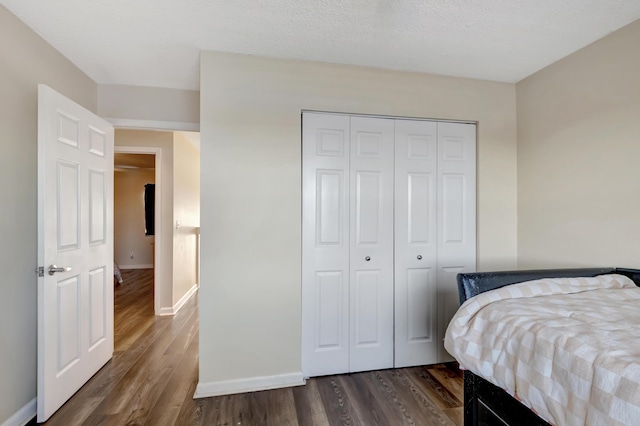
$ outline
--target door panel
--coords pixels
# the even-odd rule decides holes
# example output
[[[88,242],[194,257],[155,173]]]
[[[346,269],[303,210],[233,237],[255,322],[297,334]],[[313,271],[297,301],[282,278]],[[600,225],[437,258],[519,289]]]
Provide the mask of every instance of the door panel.
[[[356,183],[355,188],[356,193],[355,202],[355,210],[356,244],[361,246],[366,245],[371,245],[375,246],[380,244],[380,231],[383,200],[382,181],[382,174],[378,172],[355,172]]]
[[[65,162],[57,160],[57,176],[58,186],[66,188],[66,191],[56,191],[56,196],[57,216],[58,220],[57,227],[57,236],[58,250],[64,250],[79,249],[80,220],[79,222],[80,211],[79,164]]]
[[[466,204],[465,175],[460,173],[443,173],[441,176],[441,182],[443,198],[442,199],[442,235],[443,243],[448,244],[464,244],[465,234],[465,219]]]
[[[438,126],[438,242],[437,250],[438,264],[438,293],[439,355],[439,362],[453,360],[443,347],[443,338],[449,322],[459,306],[456,277],[458,273],[476,271],[476,126],[472,124],[440,122]]]
[[[355,309],[352,315],[354,316],[354,346],[363,349],[369,345],[381,345],[379,331],[381,327],[380,320],[380,302],[377,297],[380,293],[380,271],[373,271],[358,271],[355,275],[355,305]]]
[[[108,203],[106,198],[107,182],[106,172],[97,170],[89,170],[89,243],[92,245],[104,244],[106,242],[107,222],[106,224],[107,214],[106,210]]]
[[[38,262],[45,270],[38,281],[38,421],[43,422],[53,413],[111,358],[113,351],[113,286],[109,281],[113,275],[113,244],[111,231],[113,226],[113,128],[103,120],[49,88],[41,85],[38,94]],[[47,272],[50,265],[71,268],[51,275]]]
[[[437,127],[435,122],[424,121],[396,120],[395,125],[395,363],[395,367],[401,367],[436,363],[438,346],[436,333],[437,316],[436,245],[436,235]]]
[[[90,125],[89,128],[89,152],[94,155],[101,157],[105,157],[107,151],[106,149],[108,142],[108,135],[100,129]]]
[[[350,117],[351,147],[350,171],[351,177],[351,210],[350,229],[351,234],[350,263],[350,352],[349,371],[353,372],[393,367],[393,143],[393,120],[362,117]]]
[[[343,329],[342,325],[343,317],[341,310],[342,306],[342,296],[344,292],[344,277],[342,271],[329,271],[327,272],[318,272],[316,278],[316,287],[317,291],[316,298],[317,303],[316,308],[317,315],[316,320],[316,328],[317,332],[315,346],[316,350],[328,350],[343,349]]]
[[[89,326],[90,332],[90,338],[89,342],[91,351],[107,337],[107,311],[104,306],[107,306],[108,288],[109,283],[107,280],[105,267],[102,267],[89,272],[89,297],[90,301],[89,308],[90,309],[89,316],[90,322]]]
[[[81,294],[80,281],[78,275],[62,280],[57,283],[57,294],[58,304],[56,312],[56,321],[58,329],[57,340],[57,358],[55,374],[61,375],[74,364],[80,360],[81,329],[80,324]]]
[[[349,117],[324,114],[303,113],[303,172],[302,313],[302,368],[305,376],[315,376],[348,372],[349,364],[349,214]]]
[[[435,322],[436,316],[433,314],[436,309],[436,287],[432,275],[433,271],[429,268],[421,269],[409,269],[407,282],[408,286],[408,301],[407,310],[408,326],[407,341],[413,344],[424,343],[432,343],[435,339],[435,334],[436,326]]]
[[[432,240],[432,223],[435,219],[433,216],[433,201],[435,196],[433,192],[435,185],[435,174],[431,173],[419,173],[411,172],[407,174],[407,220],[408,244],[429,244]]]
[[[319,246],[339,246],[343,245],[343,215],[345,192],[344,172],[339,170],[317,170],[317,179],[316,204],[317,208],[316,217],[316,244]]]
[[[457,274],[464,272],[469,272],[475,270],[475,263],[470,260],[465,261],[461,256],[459,266],[440,266],[438,277],[438,322],[441,345],[438,357],[440,362],[446,362],[454,360],[444,348],[443,342],[446,330],[451,319],[455,314],[460,306],[459,302],[457,286]]]

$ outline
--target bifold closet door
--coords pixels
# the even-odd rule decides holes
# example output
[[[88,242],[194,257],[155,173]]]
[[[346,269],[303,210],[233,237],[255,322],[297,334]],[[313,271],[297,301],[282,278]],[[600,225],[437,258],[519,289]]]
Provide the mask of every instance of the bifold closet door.
[[[437,184],[437,123],[428,121],[395,120],[395,360],[394,364],[395,368],[417,365],[438,363],[437,270],[437,211],[436,206]]]
[[[395,129],[395,351],[395,367],[430,364],[452,360],[442,344],[447,325],[459,307],[456,274],[475,270],[476,240],[476,128],[474,124],[443,122],[396,120]]]
[[[454,360],[445,350],[443,342],[445,331],[451,319],[459,307],[459,302],[456,277],[460,272],[472,272],[476,270],[476,126],[473,124],[438,122],[438,147],[437,230],[438,234],[437,255],[438,270],[437,274],[438,290],[439,362]]]
[[[394,127],[393,120],[311,113],[303,113],[303,165],[302,354],[304,376],[313,376],[393,367],[393,151]]]
[[[349,192],[350,120],[349,116],[303,113],[303,159],[302,288],[302,366],[305,376],[316,376],[349,372],[349,278],[350,274],[349,261],[350,252],[349,235]]]
[[[351,172],[350,223],[351,242],[350,259],[350,350],[349,371],[354,372],[393,367],[394,346],[393,265],[393,241],[394,145],[394,120],[351,116],[351,145],[350,168]]]
[[[476,126],[471,124],[310,113],[303,113],[302,333],[302,368],[307,377],[441,362],[452,359],[444,349],[442,342],[447,325],[458,307],[456,274],[475,270],[476,240]]]

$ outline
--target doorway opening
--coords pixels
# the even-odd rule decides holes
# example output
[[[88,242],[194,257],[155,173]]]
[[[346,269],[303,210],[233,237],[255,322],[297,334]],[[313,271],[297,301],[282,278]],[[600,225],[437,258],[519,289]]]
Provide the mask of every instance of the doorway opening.
[[[162,222],[162,183],[161,148],[153,147],[121,147],[115,146],[114,154],[114,269],[120,269],[120,277],[115,273],[119,285],[128,285],[123,278],[123,271],[152,269],[153,284],[152,288],[154,313],[158,314],[161,310],[160,289],[162,278],[156,265],[156,259],[160,259],[160,250],[162,242],[162,234],[156,230]],[[153,205],[149,205],[149,193],[153,191]],[[149,219],[152,210],[153,224]]]
[[[200,180],[200,161],[199,132],[115,129],[114,162],[114,259],[122,269],[153,269],[153,310],[155,315],[174,315],[198,289],[199,278]],[[150,194],[156,199],[150,206]]]

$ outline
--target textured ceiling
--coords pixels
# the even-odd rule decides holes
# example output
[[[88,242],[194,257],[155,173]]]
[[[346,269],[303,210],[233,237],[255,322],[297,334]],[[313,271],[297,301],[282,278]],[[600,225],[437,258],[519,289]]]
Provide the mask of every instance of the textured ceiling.
[[[100,84],[120,84],[191,89],[199,88],[199,51],[212,50],[415,71],[509,82],[517,81],[640,17],[640,0],[294,0],[0,0],[9,9]]]

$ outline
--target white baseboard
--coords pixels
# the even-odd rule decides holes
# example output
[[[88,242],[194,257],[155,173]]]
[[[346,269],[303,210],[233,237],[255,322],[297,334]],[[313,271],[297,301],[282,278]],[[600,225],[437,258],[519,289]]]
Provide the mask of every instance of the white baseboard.
[[[198,289],[198,285],[194,284],[173,307],[174,314],[176,314],[189,299],[196,293]]]
[[[155,315],[162,316],[166,316],[173,315],[177,314],[184,304],[196,293],[198,289],[198,285],[194,284],[178,302],[172,307],[165,307],[161,308],[159,312]]]
[[[306,383],[301,372],[293,373],[240,379],[211,382],[199,382],[194,395],[194,399],[217,396],[274,389],[304,385]]]
[[[155,314],[158,316],[169,316],[174,315],[172,307],[163,307]]]
[[[118,265],[121,270],[138,269],[153,269],[153,264],[148,264],[128,265],[122,265],[120,264]]]
[[[10,418],[4,422],[1,426],[24,426],[29,422],[36,416],[37,410],[37,402],[36,398],[34,398],[30,401]]]

